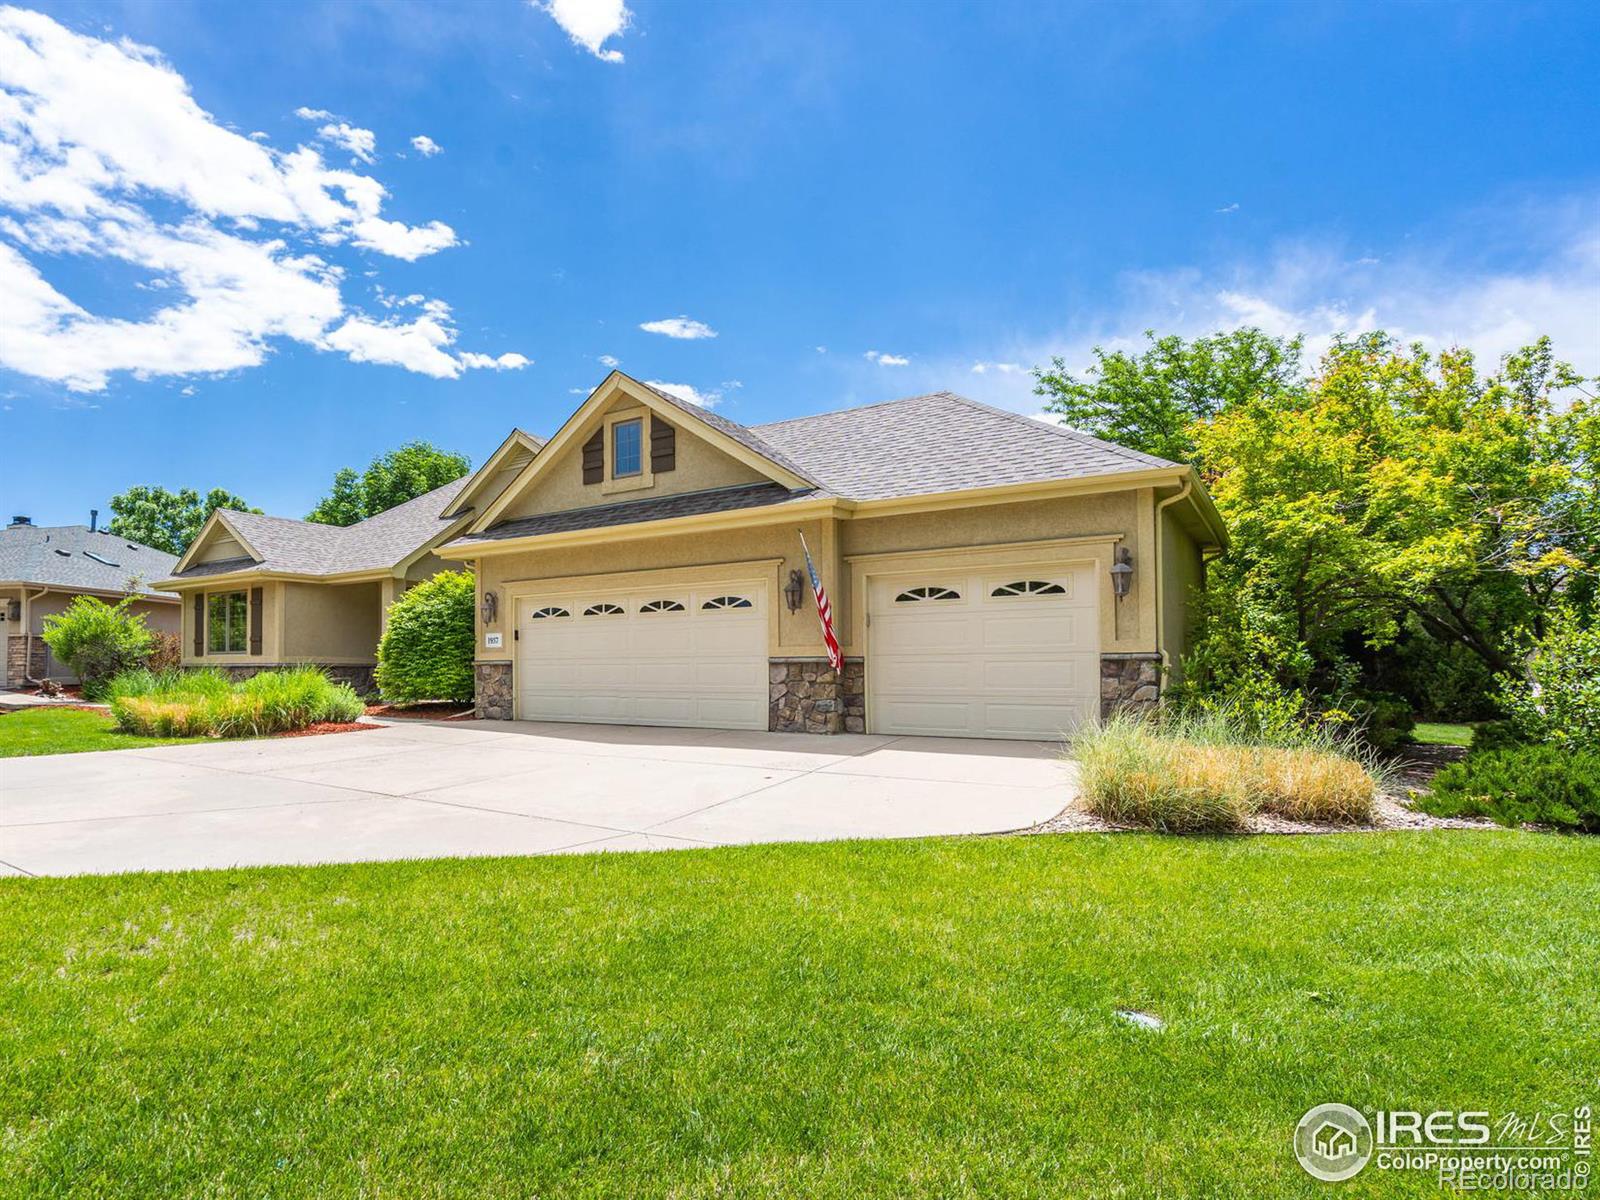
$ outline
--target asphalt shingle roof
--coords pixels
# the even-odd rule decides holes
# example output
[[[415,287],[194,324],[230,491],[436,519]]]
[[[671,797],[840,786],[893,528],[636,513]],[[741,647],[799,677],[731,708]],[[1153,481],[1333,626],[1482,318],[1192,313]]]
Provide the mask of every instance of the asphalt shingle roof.
[[[329,575],[390,568],[430,541],[453,523],[441,516],[468,481],[464,477],[352,526],[341,527],[277,517],[223,510],[228,521],[263,558],[232,560],[226,568],[220,563],[196,564],[175,577],[184,579],[249,568],[309,575]]]
[[[480,534],[455,540],[459,545],[766,506],[829,495],[855,500],[874,500],[1114,474],[1178,465],[1168,461],[945,391],[747,428],[652,387],[651,392],[816,486],[796,492],[768,483],[597,506],[506,521]]]
[[[175,600],[175,593],[157,591],[148,584],[168,577],[177,560],[176,556],[83,525],[63,526],[10,525],[0,530],[0,581],[116,594],[127,590],[129,579],[140,579],[139,594]]]
[[[1168,461],[947,392],[941,392],[752,427],[755,434],[801,463],[810,477],[827,489],[854,500],[872,500],[1101,475],[1177,465]]]
[[[522,537],[631,524],[712,513],[773,506],[814,498],[823,494],[815,490],[792,491],[776,483],[758,483],[732,487],[555,512],[503,522],[484,532],[457,539],[453,544],[464,545]]]

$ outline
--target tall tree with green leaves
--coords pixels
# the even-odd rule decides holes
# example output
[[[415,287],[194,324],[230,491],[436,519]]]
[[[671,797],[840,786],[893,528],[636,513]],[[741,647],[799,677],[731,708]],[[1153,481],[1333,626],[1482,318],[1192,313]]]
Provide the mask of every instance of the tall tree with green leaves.
[[[470,461],[466,456],[441,450],[426,441],[414,441],[375,457],[360,475],[352,468],[342,468],[336,473],[329,494],[321,499],[306,519],[313,522],[343,526],[351,525],[443,486],[469,473]]]
[[[1063,358],[1055,357],[1050,368],[1035,370],[1035,393],[1046,399],[1046,409],[1062,416],[1074,428],[1159,457],[1200,466],[1193,426],[1211,419],[1229,407],[1258,396],[1291,392],[1304,386],[1301,369],[1302,339],[1275,338],[1252,327],[1192,340],[1145,333],[1150,345],[1141,353],[1093,348],[1094,361],[1080,377],[1070,372]]]
[[[195,489],[184,488],[174,492],[159,486],[135,486],[113,496],[109,503],[112,515],[106,526],[109,533],[177,555],[184,553],[211,514],[218,508],[255,513],[261,512],[236,495],[221,488],[213,488],[202,497]]]
[[[1231,551],[1214,566],[1190,673],[1193,687],[1223,689],[1273,682],[1279,688],[1345,690],[1361,670],[1400,679],[1413,698],[1437,689],[1437,664],[1453,661],[1482,699],[1514,664],[1522,630],[1537,636],[1558,604],[1575,603],[1591,614],[1600,559],[1600,413],[1580,377],[1556,359],[1547,338],[1509,355],[1487,375],[1464,350],[1431,355],[1379,332],[1337,340],[1311,372],[1300,367],[1301,343],[1246,330],[1202,339],[1154,338],[1143,354],[1096,351],[1096,366],[1080,380],[1061,368],[1037,372],[1038,390],[1071,424],[1149,452],[1198,466],[1233,534]]]

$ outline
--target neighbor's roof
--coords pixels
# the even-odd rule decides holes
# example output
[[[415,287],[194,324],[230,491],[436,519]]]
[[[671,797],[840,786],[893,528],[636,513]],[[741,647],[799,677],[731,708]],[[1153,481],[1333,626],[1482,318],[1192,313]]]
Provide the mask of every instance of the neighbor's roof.
[[[114,594],[129,591],[129,579],[139,579],[138,594],[163,599],[178,599],[174,593],[157,591],[148,584],[168,577],[178,560],[175,556],[103,531],[92,531],[84,525],[58,526],[11,525],[0,530],[0,582]]]
[[[1178,467],[1177,464],[945,391],[751,427],[742,426],[653,388],[651,392],[816,486],[793,491],[773,482],[610,504],[509,520],[451,543],[456,546],[759,507],[824,497],[876,500]]]
[[[226,520],[262,558],[258,560],[247,558],[195,564],[172,578],[187,579],[248,569],[306,575],[334,575],[390,569],[454,524],[440,515],[469,480],[464,477],[354,525],[343,527],[222,509]]]
[[[1174,463],[1030,417],[992,407],[946,391],[756,426],[752,432],[800,462],[808,475],[829,490],[853,500],[874,500],[1176,467]]]

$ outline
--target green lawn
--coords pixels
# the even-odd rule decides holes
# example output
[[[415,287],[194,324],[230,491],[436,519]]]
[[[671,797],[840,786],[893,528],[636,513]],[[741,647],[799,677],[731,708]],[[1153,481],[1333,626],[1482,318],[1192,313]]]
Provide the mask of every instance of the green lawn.
[[[0,758],[133,748],[189,742],[205,739],[146,737],[117,732],[109,715],[102,712],[59,708],[40,708],[0,714]]]
[[[1459,723],[1417,722],[1412,733],[1417,743],[1466,747],[1471,744],[1474,728],[1473,724]]]
[[[1600,840],[1511,833],[1432,832],[1211,840],[1092,835],[756,847],[658,854],[456,861],[0,882],[0,1193],[59,1196],[487,1197],[902,1196],[1330,1197],[1335,1189],[1304,1176],[1288,1149],[1296,1120],[1313,1104],[1335,1100],[1370,1108],[1556,1110],[1599,1100]],[[1440,1196],[1435,1180],[1367,1169],[1339,1196]],[[1112,1016],[1119,1005],[1152,1010],[1170,1022],[1162,1033],[1133,1028]]]

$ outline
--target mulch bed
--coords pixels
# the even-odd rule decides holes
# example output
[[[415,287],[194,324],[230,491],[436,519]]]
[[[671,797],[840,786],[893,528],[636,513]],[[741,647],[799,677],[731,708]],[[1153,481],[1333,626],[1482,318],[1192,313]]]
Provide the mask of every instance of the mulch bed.
[[[365,715],[387,719],[404,719],[438,721],[470,720],[474,718],[474,710],[470,705],[464,709],[460,703],[442,702],[405,706],[378,704],[368,704]]]
[[[301,729],[281,732],[269,736],[276,738],[291,738],[328,734],[362,732],[382,728],[378,725],[356,722],[345,723],[325,722],[311,725]]]

